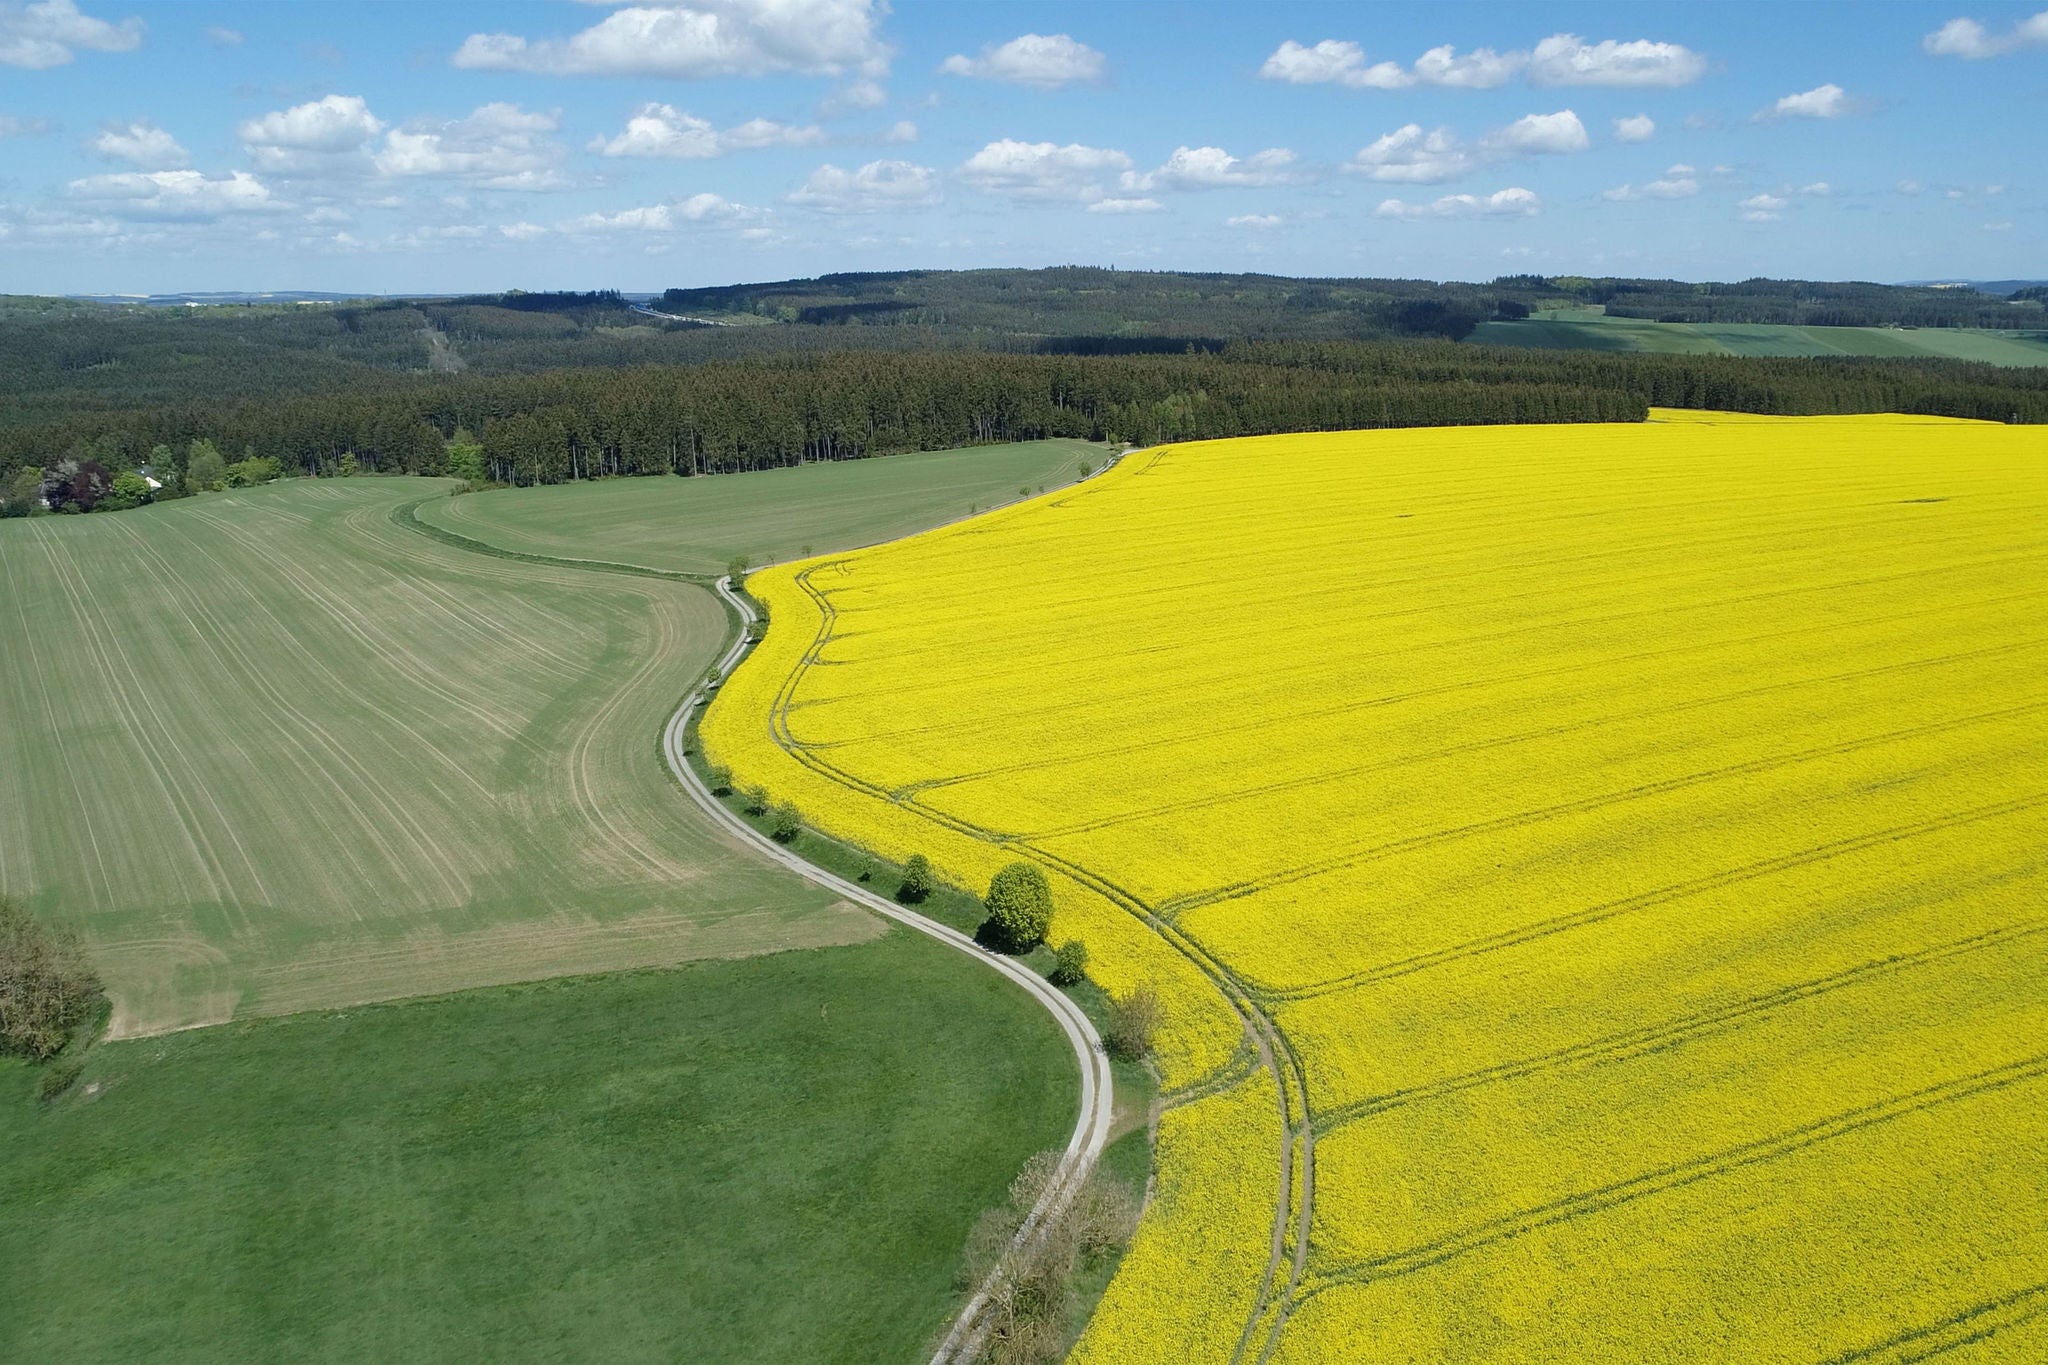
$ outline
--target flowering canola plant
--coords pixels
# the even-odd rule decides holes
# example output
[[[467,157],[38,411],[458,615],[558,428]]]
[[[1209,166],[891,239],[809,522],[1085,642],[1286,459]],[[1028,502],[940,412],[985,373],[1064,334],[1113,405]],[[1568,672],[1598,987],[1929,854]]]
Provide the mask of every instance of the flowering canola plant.
[[[1112,992],[1149,982],[1166,1002],[1157,1196],[1075,1355],[1082,1361],[1907,1361],[1953,1349],[1974,1362],[2048,1360],[2048,443],[2037,429],[1911,417],[1766,418],[1656,411],[1647,424],[1410,430],[1237,439],[1138,451],[1087,484],[893,544],[755,574],[774,627],[706,716],[706,749],[828,831],[975,886],[1017,857],[1041,863],[1055,886],[1054,940],[1085,939],[1092,973]]]

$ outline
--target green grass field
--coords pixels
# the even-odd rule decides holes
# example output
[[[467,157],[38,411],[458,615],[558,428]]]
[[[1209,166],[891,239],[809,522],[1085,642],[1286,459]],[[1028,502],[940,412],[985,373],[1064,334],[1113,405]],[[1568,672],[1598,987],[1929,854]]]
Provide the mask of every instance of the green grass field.
[[[1056,486],[1074,481],[1084,460],[1101,467],[1107,448],[1078,441],[1055,440],[918,453],[707,478],[641,477],[484,492],[425,505],[418,515],[427,523],[512,551],[561,557],[601,559],[672,571],[720,574],[734,555],[746,555],[755,566],[799,556],[807,544],[820,553],[888,540],[1016,498],[1021,487]]]
[[[112,1030],[68,1099],[39,1108],[26,1067],[0,1064],[0,1360],[882,1359],[915,1357],[960,1300],[952,1280],[965,1233],[1033,1151],[1063,1144],[1073,1116],[1072,1063],[1052,1022],[997,977],[765,863],[706,823],[670,781],[657,746],[662,724],[726,639],[728,618],[710,593],[689,583],[506,559],[422,534],[397,515],[446,483],[370,478],[282,484],[111,515],[0,521],[0,893],[83,930],[115,1002]],[[848,497],[834,466],[718,479],[729,513],[841,544],[950,519],[993,493],[940,458]],[[997,457],[977,478],[1057,477],[1059,461]]]
[[[1484,322],[1468,338],[1471,343],[1545,348],[1776,357],[1859,356],[1960,359],[2011,367],[2048,366],[2048,333],[1929,328],[1811,327],[1756,324],[1707,324],[1667,323],[1609,316],[1590,310],[1562,310],[1524,320]]]
[[[875,920],[734,846],[689,811],[657,756],[659,726],[720,646],[727,618],[709,593],[692,585],[512,562],[445,545],[393,523],[392,509],[443,486],[415,479],[294,482],[109,515],[0,521],[0,715],[0,889],[82,929],[115,1001],[115,1036],[553,975],[860,940],[879,931]]]
[[[27,1362],[850,1361],[913,1360],[952,1312],[954,1273],[968,1229],[1032,1152],[1063,1144],[1073,1117],[1072,1062],[1059,1035],[1018,989],[900,928],[862,946],[517,986],[100,1045],[70,1097],[39,1107],[21,1063],[0,1065],[0,1360]]]

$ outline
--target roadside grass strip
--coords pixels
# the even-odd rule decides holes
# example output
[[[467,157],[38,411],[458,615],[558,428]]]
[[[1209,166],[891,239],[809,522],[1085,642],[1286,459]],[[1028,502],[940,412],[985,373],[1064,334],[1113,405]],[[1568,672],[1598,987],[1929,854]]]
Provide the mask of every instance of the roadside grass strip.
[[[2032,1361],[2048,1333],[2040,1269],[2047,1264],[2048,964],[2048,441],[2038,429],[1913,417],[1772,418],[1656,410],[1647,424],[1334,433],[1187,444],[1137,452],[1089,483],[890,545],[783,565],[748,580],[774,626],[706,714],[706,752],[825,830],[898,861],[915,852],[967,887],[1019,857],[1042,864],[1057,894],[1053,940],[1085,939],[1093,975],[1112,993],[1150,984],[1166,1002],[1157,1197],[1077,1351],[1078,1361],[1436,1361]]]

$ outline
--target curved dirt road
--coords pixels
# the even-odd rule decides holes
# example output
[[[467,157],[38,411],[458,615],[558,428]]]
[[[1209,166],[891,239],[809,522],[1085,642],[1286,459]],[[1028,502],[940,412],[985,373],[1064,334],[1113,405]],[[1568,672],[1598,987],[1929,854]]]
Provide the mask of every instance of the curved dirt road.
[[[682,741],[690,714],[703,698],[702,690],[693,692],[671,718],[663,734],[663,751],[671,771],[685,791],[714,823],[777,863],[859,905],[923,933],[989,966],[1029,992],[1059,1023],[1073,1047],[1081,1073],[1080,1105],[1076,1125],[1054,1178],[1017,1233],[1014,1245],[1027,1244],[1050,1219],[1059,1215],[1091,1173],[1107,1139],[1112,1117],[1112,1076],[1100,1036],[1090,1020],[1069,997],[1022,964],[986,950],[968,936],[813,865],[747,824],[713,797],[686,760]],[[961,1365],[975,1356],[985,1330],[981,1315],[1004,1269],[998,1265],[956,1319],[932,1359],[932,1365]],[[731,591],[729,579],[721,577],[715,585],[719,596],[739,613],[743,630],[716,666],[718,677],[727,674],[747,648],[746,629],[757,619],[750,604]]]

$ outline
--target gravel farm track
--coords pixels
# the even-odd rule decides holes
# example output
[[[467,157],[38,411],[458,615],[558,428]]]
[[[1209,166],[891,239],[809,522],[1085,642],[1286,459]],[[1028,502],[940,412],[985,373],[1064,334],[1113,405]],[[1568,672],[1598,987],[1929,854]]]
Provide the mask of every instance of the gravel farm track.
[[[1058,1217],[1092,1173],[1110,1132],[1114,1088],[1105,1049],[1096,1028],[1074,1001],[1029,968],[980,946],[973,938],[815,866],[755,829],[722,805],[698,777],[686,758],[685,734],[690,716],[708,697],[701,689],[687,697],[664,730],[663,753],[676,780],[713,823],[773,861],[882,916],[921,932],[979,961],[1015,982],[1048,1010],[1072,1043],[1080,1072],[1081,1094],[1076,1126],[1052,1180],[1017,1232],[1013,1245],[1027,1245],[1043,1227]],[[975,1359],[985,1330],[982,1314],[1006,1267],[998,1265],[961,1311],[932,1358],[932,1365],[954,1365]],[[747,629],[757,618],[751,605],[731,590],[730,580],[721,576],[715,585],[719,597],[737,613],[742,628],[716,667],[716,677],[727,675],[747,648]]]
[[[690,718],[710,697],[700,686],[672,714],[662,734],[662,750],[672,776],[715,827],[764,857],[856,905],[922,933],[973,958],[1018,984],[1050,1013],[1072,1044],[1080,1072],[1080,1096],[1075,1128],[1053,1178],[1016,1233],[1013,1246],[1027,1245],[1047,1224],[1059,1216],[1093,1172],[1111,1131],[1114,1103],[1112,1074],[1102,1038],[1091,1020],[1071,998],[1029,968],[981,946],[973,938],[822,869],[742,820],[715,798],[688,762],[686,736]],[[555,564],[603,572],[705,583],[707,576],[630,564],[511,551],[419,519],[417,501],[400,510],[396,519],[409,529],[452,546],[519,561]],[[932,1358],[932,1365],[964,1365],[977,1357],[987,1328],[982,1316],[1007,1267],[999,1263],[956,1317]],[[733,638],[709,676],[727,677],[749,647],[749,628],[759,619],[752,605],[732,589],[729,577],[720,576],[708,584],[738,620]]]

